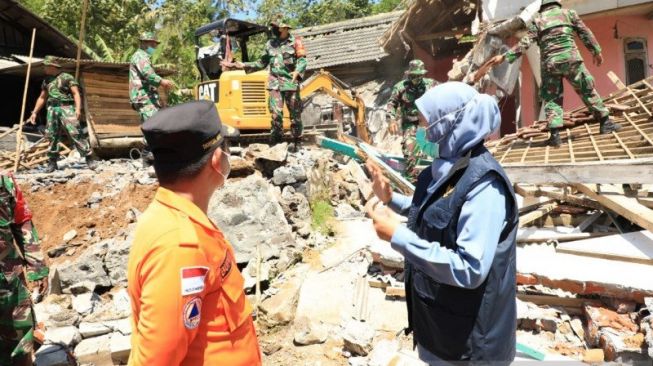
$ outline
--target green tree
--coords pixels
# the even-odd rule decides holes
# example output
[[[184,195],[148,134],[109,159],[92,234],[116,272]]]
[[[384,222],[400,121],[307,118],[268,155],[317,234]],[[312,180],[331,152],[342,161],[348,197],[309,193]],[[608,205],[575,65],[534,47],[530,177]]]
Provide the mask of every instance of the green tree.
[[[372,14],[377,14],[389,12],[401,9],[404,9],[406,4],[404,0],[380,0],[372,6]]]

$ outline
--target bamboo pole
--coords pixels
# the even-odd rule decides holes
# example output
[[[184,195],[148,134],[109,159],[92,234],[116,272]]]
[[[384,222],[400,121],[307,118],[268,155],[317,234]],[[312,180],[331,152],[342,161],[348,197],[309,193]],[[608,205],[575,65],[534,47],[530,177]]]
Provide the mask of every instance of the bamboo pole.
[[[82,47],[85,35],[85,29],[86,17],[88,6],[88,0],[84,0],[84,4],[83,4],[81,20],[79,38],[78,43],[78,47],[76,60],[76,64],[75,79],[78,80],[79,76],[80,63]]]
[[[25,118],[24,113],[25,115],[26,102],[32,63],[34,46],[35,40],[36,28],[33,28],[32,33],[29,57],[24,89],[20,117],[19,125],[16,136],[17,141],[16,146],[16,154],[13,171],[17,172],[21,156],[22,140],[22,130]]]

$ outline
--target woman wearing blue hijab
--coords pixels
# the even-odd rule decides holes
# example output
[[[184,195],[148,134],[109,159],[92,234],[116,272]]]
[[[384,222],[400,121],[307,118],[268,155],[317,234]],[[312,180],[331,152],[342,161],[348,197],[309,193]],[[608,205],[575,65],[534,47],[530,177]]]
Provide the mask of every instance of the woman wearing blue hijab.
[[[375,194],[396,213],[409,217],[406,225],[401,224],[396,215],[386,209],[369,210],[377,233],[405,257],[405,272],[409,325],[421,359],[431,365],[442,361],[492,361],[506,364],[514,359],[516,336],[516,278],[515,241],[518,224],[518,210],[512,186],[502,168],[483,145],[484,139],[500,126],[500,113],[495,100],[463,83],[451,82],[435,86],[416,102],[420,115],[420,127],[425,128],[428,141],[439,144],[439,158],[419,176],[415,193],[412,198],[391,191],[389,183],[372,163],[366,164],[373,175]]]

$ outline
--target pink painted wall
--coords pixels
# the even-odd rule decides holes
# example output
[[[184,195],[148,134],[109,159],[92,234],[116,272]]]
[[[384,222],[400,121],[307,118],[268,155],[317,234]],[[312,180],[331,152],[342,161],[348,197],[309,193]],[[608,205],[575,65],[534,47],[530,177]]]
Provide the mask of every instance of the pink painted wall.
[[[617,89],[606,75],[609,71],[614,71],[625,84],[626,80],[624,49],[624,39],[634,37],[639,37],[647,40],[648,52],[648,64],[653,63],[653,21],[643,16],[610,16],[598,17],[594,16],[589,20],[585,20],[586,25],[593,31],[603,50],[604,64],[600,67],[596,67],[593,63],[591,54],[577,37],[577,44],[585,61],[585,64],[595,79],[596,87],[600,95],[606,96]],[[521,99],[522,111],[522,120],[527,127],[537,119],[539,111],[535,111],[535,97],[538,91],[529,63],[524,59],[522,66],[522,95]],[[582,105],[582,101],[576,94],[572,87],[565,80],[564,109],[571,109]],[[618,26],[620,39],[614,39],[614,28],[616,22]],[[653,75],[653,71],[649,67],[648,76]]]

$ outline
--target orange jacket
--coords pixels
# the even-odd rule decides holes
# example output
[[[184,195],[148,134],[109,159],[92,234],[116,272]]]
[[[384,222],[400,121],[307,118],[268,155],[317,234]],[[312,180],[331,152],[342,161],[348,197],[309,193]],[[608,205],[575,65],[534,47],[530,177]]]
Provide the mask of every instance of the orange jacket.
[[[128,365],[168,366],[177,365],[261,365],[261,357],[251,313],[252,309],[243,291],[244,280],[237,267],[232,249],[222,234],[201,210],[191,202],[164,188],[159,188],[154,200],[139,219],[128,262],[128,287],[133,313],[132,350]]]

